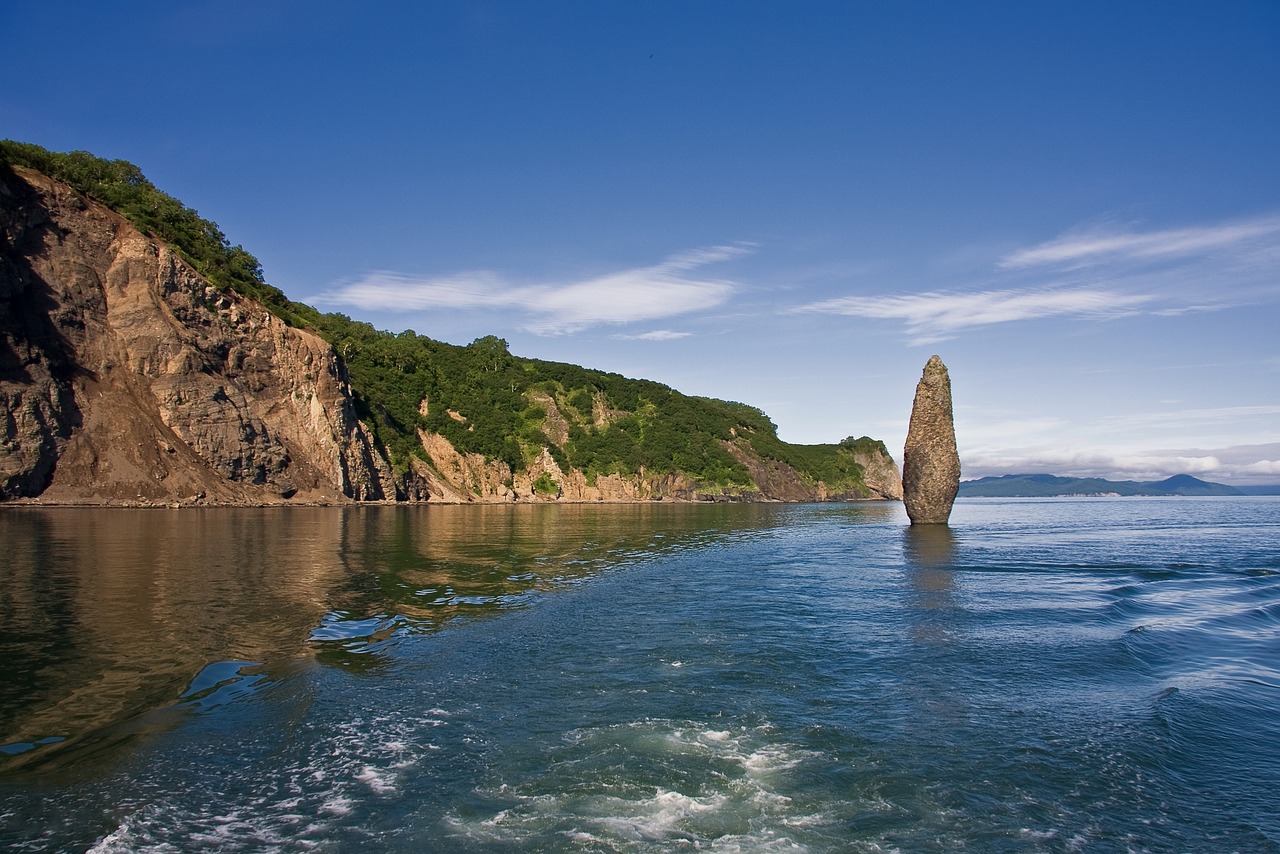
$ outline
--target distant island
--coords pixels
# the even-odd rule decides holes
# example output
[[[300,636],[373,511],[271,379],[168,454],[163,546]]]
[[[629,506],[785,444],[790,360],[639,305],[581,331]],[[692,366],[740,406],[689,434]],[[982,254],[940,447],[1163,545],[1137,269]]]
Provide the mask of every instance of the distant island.
[[[1151,482],[1127,481],[1112,481],[1100,478],[1084,478],[1062,477],[1046,474],[1016,474],[997,477],[988,477],[961,482],[959,492],[960,497],[1051,497],[1074,496],[1238,496],[1246,493],[1230,485],[1207,482],[1186,474],[1176,475],[1164,480]]]

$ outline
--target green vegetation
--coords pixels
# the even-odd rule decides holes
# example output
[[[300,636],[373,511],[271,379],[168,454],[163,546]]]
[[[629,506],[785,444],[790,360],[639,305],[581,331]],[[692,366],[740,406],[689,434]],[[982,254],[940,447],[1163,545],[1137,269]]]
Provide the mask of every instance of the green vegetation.
[[[812,484],[822,480],[832,490],[853,490],[862,486],[862,470],[853,455],[883,450],[883,444],[865,437],[832,445],[795,446],[779,440],[776,427],[761,410],[740,403],[686,396],[662,384],[576,366],[512,356],[505,340],[488,335],[465,346],[451,345],[408,331],[393,335],[338,313],[323,313],[290,299],[264,280],[260,263],[239,245],[231,245],[218,226],[152,185],[132,163],[99,159],[85,152],[54,153],[30,144],[0,140],[0,164],[24,165],[63,181],[130,219],[139,229],[172,245],[211,283],[255,299],[291,325],[312,329],[331,343],[346,362],[360,420],[365,421],[398,470],[404,472],[412,455],[425,456],[417,435],[419,430],[442,434],[461,452],[481,454],[521,470],[546,446],[560,465],[579,468],[591,482],[602,474],[685,473],[699,481],[707,491],[755,489],[748,471],[729,451],[727,445],[749,446],[761,457],[788,463]],[[567,425],[567,440],[557,445],[544,431],[549,398]],[[533,485],[540,492],[554,494],[559,486],[549,477]]]
[[[64,153],[51,152],[36,145],[0,139],[0,164],[25,166],[60,180],[126,217],[144,233],[153,235],[177,249],[191,266],[212,283],[256,299],[293,325],[303,325],[314,310],[291,302],[280,290],[266,283],[258,260],[240,245],[232,245],[217,225],[154,186],[134,164],[121,160],[105,160],[83,151]]]

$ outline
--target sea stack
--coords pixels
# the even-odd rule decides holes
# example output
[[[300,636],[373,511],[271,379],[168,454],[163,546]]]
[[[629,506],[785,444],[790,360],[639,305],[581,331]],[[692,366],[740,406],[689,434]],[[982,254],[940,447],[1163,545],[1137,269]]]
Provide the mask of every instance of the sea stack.
[[[946,524],[959,488],[960,466],[955,436],[950,381],[948,371],[938,355],[932,355],[928,361],[917,387],[904,451],[902,472],[904,503],[912,524]]]

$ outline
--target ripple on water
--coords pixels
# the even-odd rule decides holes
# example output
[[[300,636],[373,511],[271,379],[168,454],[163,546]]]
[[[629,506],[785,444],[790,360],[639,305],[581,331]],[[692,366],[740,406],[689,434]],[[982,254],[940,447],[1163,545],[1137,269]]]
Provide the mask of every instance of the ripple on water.
[[[805,812],[788,793],[796,769],[821,755],[781,740],[770,726],[724,728],[698,722],[648,719],[639,722],[574,730],[549,754],[545,768],[522,779],[501,781],[483,792],[489,809],[466,815],[456,811],[446,819],[452,835],[463,845],[517,844],[529,840],[566,840],[598,850],[661,851],[675,847],[723,851],[806,851],[796,831],[827,824],[827,816]]]
[[[306,726],[289,741],[301,754],[261,765],[251,764],[224,789],[210,789],[199,802],[171,794],[190,782],[159,777],[151,781],[159,793],[145,804],[120,804],[121,818],[88,850],[102,854],[212,850],[231,852],[330,850],[348,844],[372,844],[373,832],[366,826],[370,811],[403,798],[402,781],[441,750],[425,734],[449,724],[450,713],[434,707],[413,716],[400,713],[355,718],[335,724]],[[169,769],[168,774],[183,774],[183,766]]]
[[[270,681],[260,662],[254,662],[233,660],[215,662],[208,665],[200,671],[180,697],[180,702],[202,711],[207,711],[248,696],[266,686]]]

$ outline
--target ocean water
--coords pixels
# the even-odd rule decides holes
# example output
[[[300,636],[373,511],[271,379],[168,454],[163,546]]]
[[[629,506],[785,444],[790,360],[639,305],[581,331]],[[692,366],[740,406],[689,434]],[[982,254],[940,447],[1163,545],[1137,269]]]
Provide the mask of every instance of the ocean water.
[[[910,529],[900,504],[327,508],[125,511],[6,509],[0,515],[0,851],[580,851],[603,852],[1280,851],[1280,498],[961,500],[947,528]]]

